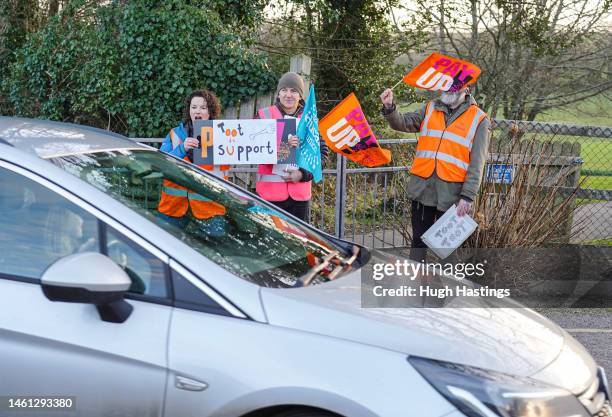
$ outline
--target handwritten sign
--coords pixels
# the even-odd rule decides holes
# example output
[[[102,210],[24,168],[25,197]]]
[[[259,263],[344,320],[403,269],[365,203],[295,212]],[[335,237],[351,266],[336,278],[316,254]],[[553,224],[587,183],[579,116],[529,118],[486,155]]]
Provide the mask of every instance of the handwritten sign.
[[[296,150],[288,146],[288,136],[296,132],[296,119],[253,119],[225,120],[199,120],[194,123],[194,135],[200,142],[200,148],[194,151],[194,163],[200,165],[225,165],[296,163]]]
[[[457,215],[456,206],[452,205],[438,220],[435,224],[423,234],[422,239],[426,244],[436,255],[442,259],[446,258],[460,246],[477,228],[477,223],[467,214],[461,217]]]
[[[200,141],[200,148],[194,152],[194,164],[214,165],[269,164],[277,163],[277,121],[272,119],[264,120],[246,120],[218,120],[196,121],[194,125],[194,133]]]

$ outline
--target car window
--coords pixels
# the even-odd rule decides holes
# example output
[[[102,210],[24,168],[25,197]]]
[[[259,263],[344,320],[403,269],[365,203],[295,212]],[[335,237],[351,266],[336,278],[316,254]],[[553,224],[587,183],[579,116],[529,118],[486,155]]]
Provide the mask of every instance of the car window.
[[[132,281],[132,285],[127,292],[161,298],[167,297],[167,287],[165,263],[114,229],[107,227],[106,239],[106,254],[125,271]]]
[[[0,273],[19,277],[39,279],[46,268],[61,257],[84,251],[98,251],[99,245],[97,222],[96,218],[66,199],[35,182],[19,174],[0,167]]]
[[[173,285],[175,306],[181,308],[205,312],[214,314],[231,316],[231,314],[201,290],[191,283],[190,281],[175,270],[172,270],[172,281]]]
[[[305,276],[325,258],[335,257],[335,253],[348,258],[351,247],[343,248],[332,242],[323,235],[306,227],[269,204],[261,202],[237,187],[206,174],[193,165],[153,150],[133,150],[123,149],[57,157],[49,160],[56,165],[94,186],[143,215],[221,267],[243,278],[262,286],[273,287],[286,287],[294,285],[299,278]],[[325,274],[330,274],[333,266],[322,269],[312,283],[324,282]]]

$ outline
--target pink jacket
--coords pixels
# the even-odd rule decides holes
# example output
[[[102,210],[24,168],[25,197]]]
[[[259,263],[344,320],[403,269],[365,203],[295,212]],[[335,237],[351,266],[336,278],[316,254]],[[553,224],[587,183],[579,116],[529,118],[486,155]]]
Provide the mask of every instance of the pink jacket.
[[[286,201],[290,196],[293,200],[300,201],[306,201],[311,199],[311,181],[294,183],[290,182],[285,182],[281,176],[272,173],[273,164],[260,164],[258,171],[258,179],[256,183],[256,191],[262,198],[268,201]],[[264,119],[282,119],[283,115],[275,105],[260,109],[259,108],[258,113],[259,118]]]

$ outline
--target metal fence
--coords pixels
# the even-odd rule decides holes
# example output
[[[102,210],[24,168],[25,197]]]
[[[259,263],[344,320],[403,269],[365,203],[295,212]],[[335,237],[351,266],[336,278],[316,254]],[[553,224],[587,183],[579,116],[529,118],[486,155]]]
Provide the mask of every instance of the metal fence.
[[[373,168],[364,168],[356,165],[339,155],[330,155],[324,163],[323,180],[314,186],[311,210],[311,223],[318,228],[348,240],[374,247],[401,247],[410,245],[410,208],[404,192],[409,176],[409,168],[416,142],[416,138],[380,140],[381,144],[392,149],[394,158],[393,166]],[[564,161],[570,160],[575,172],[570,182],[555,185],[555,192],[561,197],[571,196],[570,209],[566,222],[566,237],[571,243],[612,245],[612,127],[583,126],[506,120],[493,120],[493,142],[517,140],[527,141],[532,138],[548,143],[554,156],[563,156]],[[255,187],[256,167],[232,167],[230,179],[239,185],[252,191]],[[159,143],[161,139],[143,139],[136,139],[143,142]],[[492,148],[488,165],[496,163]]]
[[[575,155],[579,164],[579,169],[570,187],[559,187],[558,193],[564,195],[575,190],[570,221],[569,239],[571,243],[612,245],[612,127],[504,120],[494,120],[492,125],[495,133],[506,138],[525,138],[534,137],[547,141],[563,143],[565,147],[560,151],[561,155]]]

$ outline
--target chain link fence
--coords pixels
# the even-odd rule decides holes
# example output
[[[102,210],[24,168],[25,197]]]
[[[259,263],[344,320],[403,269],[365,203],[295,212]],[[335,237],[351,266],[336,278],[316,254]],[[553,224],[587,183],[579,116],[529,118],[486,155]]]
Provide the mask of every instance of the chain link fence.
[[[572,230],[570,237],[571,243],[612,245],[612,127],[562,124],[505,120],[494,120],[493,125],[494,132],[506,138],[527,138],[534,137],[559,143],[569,144],[573,147],[573,152],[579,159],[580,167],[574,183],[568,186],[575,188],[575,205],[572,212]],[[574,191],[562,188],[558,192],[562,194]]]

